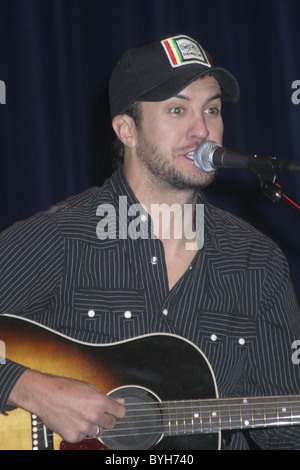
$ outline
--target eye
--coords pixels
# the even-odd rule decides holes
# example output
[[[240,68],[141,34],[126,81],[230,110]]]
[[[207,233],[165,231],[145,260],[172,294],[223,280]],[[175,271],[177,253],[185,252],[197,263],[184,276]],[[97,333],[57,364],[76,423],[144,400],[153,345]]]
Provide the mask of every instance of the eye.
[[[174,107],[170,109],[170,113],[176,115],[181,115],[183,112],[183,108],[179,106],[175,106],[177,107]]]
[[[214,116],[218,116],[220,113],[221,112],[219,108],[217,107],[210,107],[205,110],[206,115],[207,114],[209,114]]]

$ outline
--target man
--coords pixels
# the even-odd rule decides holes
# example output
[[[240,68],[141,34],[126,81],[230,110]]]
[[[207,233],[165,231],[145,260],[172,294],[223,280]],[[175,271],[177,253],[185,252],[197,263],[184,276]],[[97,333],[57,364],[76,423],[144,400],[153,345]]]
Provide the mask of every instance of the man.
[[[0,295],[0,312],[23,316],[80,341],[95,343],[109,343],[151,333],[163,332],[182,336],[198,346],[208,358],[214,370],[220,397],[239,396],[297,394],[299,389],[299,367],[292,362],[292,344],[299,336],[299,309],[290,280],[287,262],[278,247],[243,221],[211,206],[201,192],[214,178],[214,173],[206,173],[195,167],[192,156],[197,146],[209,139],[222,144],[223,126],[221,111],[222,100],[237,101],[239,92],[235,78],[224,69],[213,66],[207,53],[197,42],[186,36],[176,36],[125,53],[113,73],[110,82],[112,124],[123,152],[124,163],[101,188],[94,188],[4,232],[0,241],[1,276]],[[44,424],[70,442],[77,442],[88,436],[99,436],[126,415],[126,401],[109,397],[91,385],[68,378],[45,375],[8,361],[0,369],[0,404],[3,411],[10,406],[21,407],[40,417]],[[238,431],[223,438],[223,449],[248,449],[252,440],[261,448],[296,448],[300,446],[299,427],[275,428],[245,433]],[[175,209],[169,212],[169,232],[163,224],[164,210],[157,218],[157,207]],[[197,208],[204,206],[204,220],[197,216]],[[140,218],[131,208],[140,209]],[[124,200],[126,211],[125,226],[123,208]],[[203,241],[197,234],[203,230]]]

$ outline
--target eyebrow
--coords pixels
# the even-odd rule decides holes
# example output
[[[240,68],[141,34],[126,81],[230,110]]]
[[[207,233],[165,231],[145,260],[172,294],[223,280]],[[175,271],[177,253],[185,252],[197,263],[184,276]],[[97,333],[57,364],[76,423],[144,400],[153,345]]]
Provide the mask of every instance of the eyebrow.
[[[217,99],[221,99],[222,97],[221,93],[216,93],[216,94],[209,98],[208,99],[206,103],[208,103]],[[187,96],[181,93],[178,94],[173,97],[181,99],[188,101],[190,101],[190,98]]]

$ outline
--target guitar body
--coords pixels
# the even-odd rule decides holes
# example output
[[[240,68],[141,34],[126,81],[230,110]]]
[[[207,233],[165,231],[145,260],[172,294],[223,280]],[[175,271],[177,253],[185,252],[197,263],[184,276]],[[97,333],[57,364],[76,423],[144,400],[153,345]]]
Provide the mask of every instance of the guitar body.
[[[129,401],[137,401],[141,403],[150,403],[150,407],[157,407],[152,402],[207,399],[217,397],[217,387],[210,365],[200,350],[191,343],[175,335],[163,334],[155,334],[143,336],[126,341],[103,345],[82,343],[68,338],[33,322],[9,315],[0,316],[0,340],[5,343],[6,358],[44,373],[72,378],[91,383],[105,393],[115,396],[126,396]],[[171,450],[216,449],[220,448],[220,433],[172,436],[167,438],[160,428],[160,408],[156,408],[157,427],[147,439],[127,436],[121,442],[110,439],[104,443],[107,448],[118,449],[138,449],[153,448]],[[19,408],[0,416],[0,450],[32,449],[31,415]],[[54,434],[54,449],[61,448],[61,439]]]

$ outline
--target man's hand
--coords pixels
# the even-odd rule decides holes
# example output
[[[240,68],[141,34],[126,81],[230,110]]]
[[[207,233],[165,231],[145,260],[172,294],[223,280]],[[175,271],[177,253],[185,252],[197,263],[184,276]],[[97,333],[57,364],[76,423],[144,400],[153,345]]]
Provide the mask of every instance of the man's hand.
[[[124,418],[126,410],[122,402],[107,396],[93,386],[84,382],[67,378],[52,376],[30,370],[26,370],[17,382],[10,395],[8,403],[10,405],[20,407],[38,416],[47,427],[61,436],[63,440],[72,443],[78,442],[96,434],[99,427],[101,435],[104,429],[110,429],[114,427],[116,418]]]

